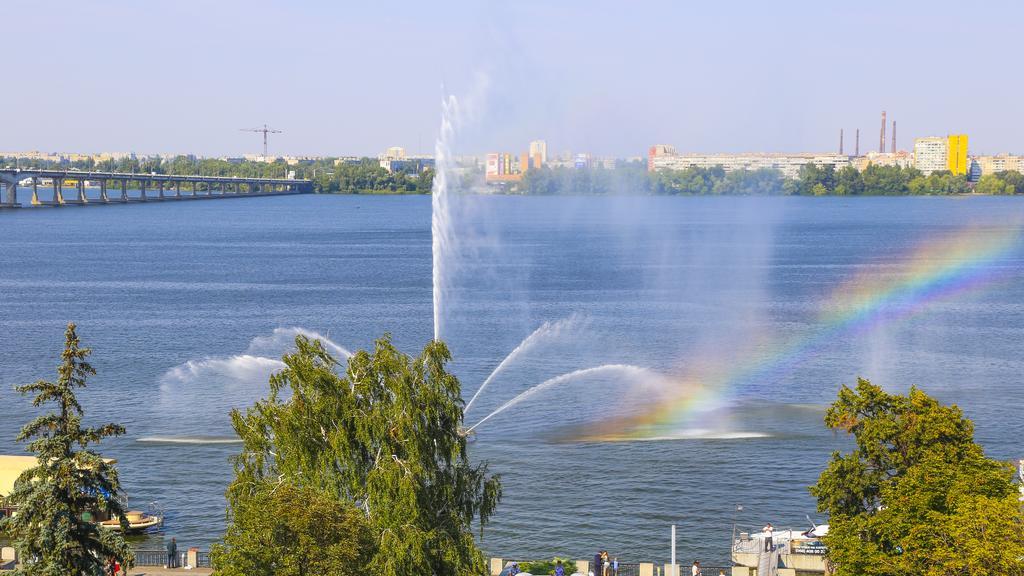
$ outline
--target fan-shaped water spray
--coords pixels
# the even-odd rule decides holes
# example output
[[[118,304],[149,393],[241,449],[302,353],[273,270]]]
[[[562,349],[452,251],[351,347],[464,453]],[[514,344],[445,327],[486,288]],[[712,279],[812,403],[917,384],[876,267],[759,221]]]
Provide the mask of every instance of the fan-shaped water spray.
[[[502,405],[472,426],[467,429],[467,433],[471,432],[489,419],[514,406],[534,395],[546,389],[581,377],[598,375],[606,373],[619,373],[630,378],[652,378],[659,377],[655,372],[642,367],[625,364],[607,364],[600,366],[582,369],[551,378],[526,390]]]
[[[545,322],[529,335],[501,361],[476,391],[464,409],[464,413],[468,412],[476,400],[480,395],[495,378],[500,373],[510,364],[522,354],[526,352],[539,343],[552,338],[557,338],[566,331],[572,329],[577,322],[578,317],[574,315],[567,318],[553,322]]]

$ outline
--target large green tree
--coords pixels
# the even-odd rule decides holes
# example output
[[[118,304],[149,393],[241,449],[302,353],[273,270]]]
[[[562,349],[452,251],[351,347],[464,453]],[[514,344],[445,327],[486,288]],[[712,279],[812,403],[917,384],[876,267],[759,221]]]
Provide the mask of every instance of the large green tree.
[[[987,458],[973,439],[973,425],[956,406],[945,406],[914,387],[907,396],[890,394],[861,378],[855,388],[843,387],[836,402],[827,411],[825,421],[830,428],[852,434],[856,446],[849,454],[834,453],[831,461],[811,491],[817,498],[819,511],[830,514],[830,533],[825,537],[829,560],[835,564],[837,576],[885,576],[908,575],[937,576],[964,574],[987,576],[1024,574],[1024,522],[1010,465]]]
[[[232,523],[228,528],[223,544],[213,547],[213,560],[219,574],[223,576],[355,576],[365,574],[365,567],[370,561],[369,552],[373,550],[373,540],[363,513],[354,504],[297,482],[284,480],[260,482],[249,487],[245,496],[232,498],[231,513]]]
[[[463,407],[458,380],[444,369],[451,356],[442,341],[431,341],[416,359],[400,353],[387,336],[377,341],[373,352],[361,351],[349,359],[345,375],[338,374],[338,362],[326,352],[321,343],[298,336],[296,351],[283,357],[285,367],[270,379],[270,396],[243,412],[232,412],[233,426],[243,441],[243,450],[235,462],[236,477],[227,492],[234,530],[238,527],[239,511],[267,487],[284,483],[343,501],[360,509],[373,541],[365,574],[384,576],[430,575],[445,576],[474,575],[485,572],[485,560],[477,547],[471,529],[474,522],[484,527],[501,497],[500,479],[488,474],[486,464],[470,465],[462,427]],[[226,541],[224,558],[230,558],[231,541]]]
[[[34,394],[33,406],[55,405],[55,410],[38,417],[24,427],[16,439],[20,442],[29,441],[28,451],[37,457],[39,465],[24,472],[18,479],[7,501],[18,509],[16,514],[3,520],[2,528],[11,535],[21,558],[27,560],[18,571],[21,575],[44,576],[95,575],[111,556],[128,565],[133,561],[132,550],[118,533],[100,528],[86,513],[106,512],[119,519],[123,528],[128,527],[123,508],[117,496],[120,488],[116,468],[89,447],[104,438],[124,434],[124,428],[114,423],[85,429],[82,420],[84,412],[76,397],[75,390],[86,386],[86,380],[96,372],[86,360],[90,353],[90,349],[81,347],[74,324],[68,324],[65,336],[65,346],[55,382],[43,381],[16,387],[21,394]]]

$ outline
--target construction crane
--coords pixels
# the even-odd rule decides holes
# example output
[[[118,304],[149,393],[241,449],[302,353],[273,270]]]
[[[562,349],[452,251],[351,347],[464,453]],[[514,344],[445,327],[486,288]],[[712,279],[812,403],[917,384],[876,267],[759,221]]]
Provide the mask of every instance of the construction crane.
[[[281,133],[283,131],[269,128],[265,123],[262,128],[248,129],[240,129],[240,131],[263,133],[263,158],[266,159],[268,155],[268,133]]]

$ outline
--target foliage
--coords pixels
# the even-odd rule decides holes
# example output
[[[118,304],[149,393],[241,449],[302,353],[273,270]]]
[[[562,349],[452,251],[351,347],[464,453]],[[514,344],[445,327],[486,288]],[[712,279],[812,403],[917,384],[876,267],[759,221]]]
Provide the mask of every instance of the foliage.
[[[536,575],[553,575],[558,561],[561,560],[564,571],[567,576],[575,573],[577,569],[575,561],[564,558],[556,557],[549,561],[538,561],[524,562],[520,564],[520,569],[524,572]]]
[[[629,194],[646,193],[650,188],[650,182],[646,170],[646,165],[640,162],[625,162],[619,161],[613,170],[601,167],[581,168],[543,166],[538,169],[527,170],[522,180],[514,190],[531,195],[583,195],[625,193]]]
[[[75,325],[69,323],[65,335],[65,346],[56,382],[40,381],[15,388],[22,394],[34,394],[33,407],[55,404],[57,410],[38,417],[21,429],[17,442],[29,441],[28,451],[37,457],[39,465],[24,472],[17,480],[7,502],[17,508],[17,514],[0,521],[0,527],[11,534],[20,557],[38,559],[22,566],[20,574],[46,576],[91,575],[97,573],[108,558],[113,557],[127,565],[133,561],[132,550],[118,533],[102,529],[94,522],[83,518],[83,514],[101,511],[119,519],[123,528],[128,527],[122,505],[117,498],[119,483],[116,468],[89,447],[104,438],[124,434],[124,428],[114,423],[94,428],[82,428],[83,410],[75,395],[75,388],[84,388],[88,377],[96,372],[86,360],[91,350],[80,347]]]
[[[950,574],[994,575],[1024,575],[1024,520],[1013,481],[1013,467],[987,458],[973,439],[973,425],[956,406],[944,406],[915,387],[905,396],[891,395],[862,378],[854,389],[843,387],[836,402],[828,410],[824,421],[831,428],[852,434],[856,447],[849,455],[836,452],[811,492],[817,498],[819,511],[830,514],[830,532],[824,539],[838,576],[882,576],[909,574],[936,576]]]
[[[486,464],[470,466],[465,439],[461,432],[463,412],[459,381],[444,369],[451,356],[441,341],[431,341],[415,360],[397,351],[387,336],[377,341],[373,352],[361,351],[350,358],[344,377],[336,373],[337,361],[324,351],[322,343],[299,336],[296,340],[297,351],[284,357],[285,368],[270,379],[270,396],[245,411],[232,413],[233,426],[243,441],[243,451],[235,461],[236,477],[227,492],[234,530],[245,530],[236,523],[240,511],[268,484],[290,483],[360,507],[375,545],[364,553],[370,558],[366,573],[377,576],[480,574],[486,570],[484,558],[476,546],[470,527],[476,521],[483,530],[501,497],[500,478],[488,474]]]
[[[980,194],[995,195],[1007,195],[1016,193],[1016,189],[1014,185],[1004,177],[1000,178],[999,174],[986,174],[980,178],[975,188],[975,192]]]
[[[364,516],[351,502],[343,501],[312,488],[287,481],[278,483],[262,482],[244,498],[232,500],[232,521],[225,536],[223,545],[214,545],[213,562],[219,574],[226,576],[303,576],[310,575],[355,576],[363,573],[363,568],[368,562],[367,551],[372,549],[372,538]]]

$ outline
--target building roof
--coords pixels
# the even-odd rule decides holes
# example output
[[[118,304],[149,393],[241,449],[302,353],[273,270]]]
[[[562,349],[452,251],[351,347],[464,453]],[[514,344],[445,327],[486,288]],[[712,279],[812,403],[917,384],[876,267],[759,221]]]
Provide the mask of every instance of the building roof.
[[[28,455],[0,455],[0,498],[8,496],[13,491],[15,482],[23,472],[37,465],[37,457]],[[104,461],[111,464],[117,461],[113,459],[104,459]]]
[[[13,491],[15,480],[25,471],[37,465],[37,457],[31,456],[0,455],[0,497],[5,497]]]

